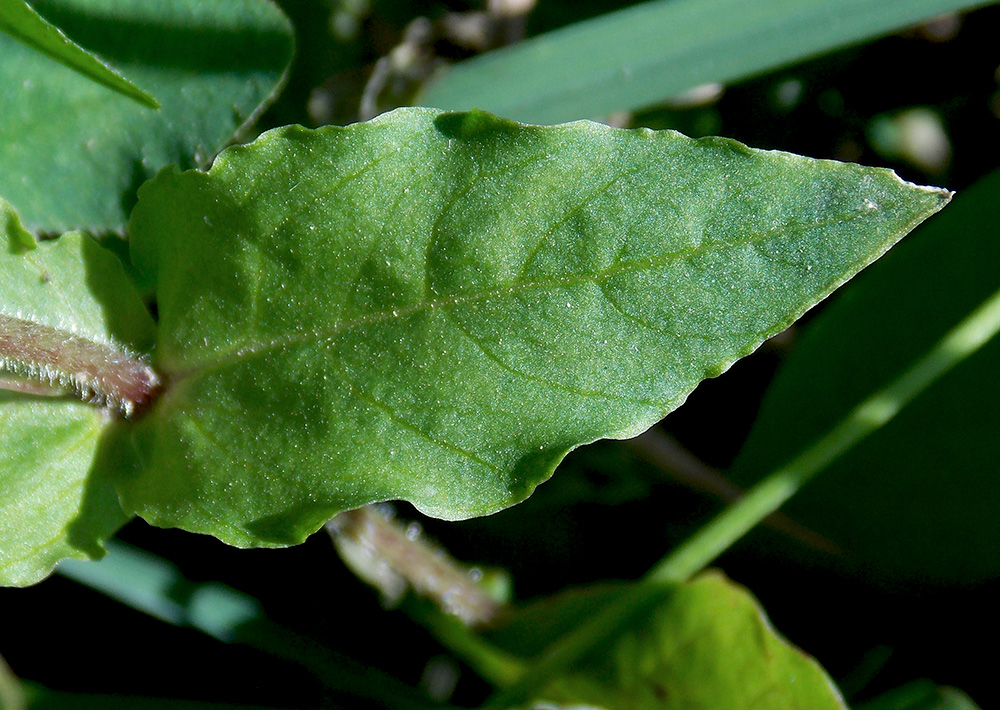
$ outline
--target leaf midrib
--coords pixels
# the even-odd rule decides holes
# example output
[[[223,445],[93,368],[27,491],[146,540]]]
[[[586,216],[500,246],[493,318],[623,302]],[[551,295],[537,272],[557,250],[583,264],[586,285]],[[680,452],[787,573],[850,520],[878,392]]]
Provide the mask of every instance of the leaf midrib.
[[[371,312],[335,323],[326,329],[294,332],[262,342],[242,346],[200,364],[194,363],[171,370],[165,368],[174,381],[213,371],[268,352],[306,344],[312,341],[331,340],[337,336],[365,326],[408,318],[414,315],[439,308],[446,309],[489,299],[517,296],[533,290],[559,288],[606,281],[623,274],[656,270],[678,262],[689,261],[714,249],[730,249],[757,244],[783,232],[796,233],[808,229],[816,229],[873,215],[873,211],[859,207],[843,215],[834,216],[818,222],[798,223],[793,221],[762,232],[751,233],[724,243],[716,242],[703,243],[654,258],[619,263],[590,274],[575,274],[527,282],[514,283],[503,288],[424,300],[400,308]]]

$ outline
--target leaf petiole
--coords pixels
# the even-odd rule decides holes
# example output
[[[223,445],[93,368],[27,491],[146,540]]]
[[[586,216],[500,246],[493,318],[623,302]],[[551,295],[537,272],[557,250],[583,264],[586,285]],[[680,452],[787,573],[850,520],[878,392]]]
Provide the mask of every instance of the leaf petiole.
[[[54,327],[15,317],[0,315],[0,373],[6,373],[14,377],[0,377],[0,388],[37,394],[61,394],[70,389],[83,400],[118,409],[127,417],[143,409],[150,403],[160,384],[158,375],[140,359],[111,347]]]

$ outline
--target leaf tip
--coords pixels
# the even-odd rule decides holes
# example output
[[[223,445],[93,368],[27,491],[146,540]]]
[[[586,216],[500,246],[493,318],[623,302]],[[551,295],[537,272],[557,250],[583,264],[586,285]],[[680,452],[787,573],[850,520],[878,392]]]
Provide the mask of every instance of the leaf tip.
[[[927,197],[934,206],[930,213],[939,211],[950,202],[956,193],[946,188],[924,185],[908,181],[897,174],[894,170],[889,170],[894,179],[907,189],[917,193],[922,193],[922,196]]]

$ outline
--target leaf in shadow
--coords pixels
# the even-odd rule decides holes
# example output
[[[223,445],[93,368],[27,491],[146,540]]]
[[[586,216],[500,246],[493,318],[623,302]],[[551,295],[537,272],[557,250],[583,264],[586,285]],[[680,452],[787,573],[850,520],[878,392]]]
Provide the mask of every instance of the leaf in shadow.
[[[206,164],[245,125],[252,122],[281,86],[292,55],[292,28],[276,6],[264,0],[243,0],[206,4],[196,0],[120,2],[105,0],[38,0],[34,7],[71,37],[154,94],[162,107],[154,112],[99,85],[9,37],[0,35],[0,100],[6,108],[0,130],[0,193],[18,209],[28,229],[59,233],[77,228],[92,231],[123,231],[138,186],[168,164],[190,167]]]

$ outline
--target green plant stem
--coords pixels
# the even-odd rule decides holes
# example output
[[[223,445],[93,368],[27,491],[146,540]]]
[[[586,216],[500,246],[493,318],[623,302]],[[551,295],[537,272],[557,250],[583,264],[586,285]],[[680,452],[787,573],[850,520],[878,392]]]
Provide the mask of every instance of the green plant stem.
[[[675,585],[643,582],[625,588],[620,595],[606,605],[586,622],[551,645],[528,666],[528,670],[516,683],[498,692],[483,708],[496,709],[518,706],[530,701],[553,679],[586,654],[614,637],[622,628],[626,628],[650,613],[669,596]]]
[[[894,381],[855,408],[848,417],[791,462],[771,474],[653,567],[641,582],[609,604],[589,621],[550,646],[516,684],[496,694],[487,707],[494,708],[510,707],[530,700],[551,680],[587,653],[648,612],[669,595],[675,587],[703,569],[758,523],[776,510],[807,482],[844,452],[887,423],[911,400],[960,362],[974,353],[1000,331],[1000,293],[999,289],[950,331],[924,356]]]
[[[418,599],[411,595],[404,600],[403,609],[407,615],[425,628],[444,646],[452,653],[471,667],[481,677],[497,687],[511,686],[526,674],[528,668],[523,660],[503,650],[489,642],[456,617],[445,612],[430,602]]]
[[[863,402],[828,433],[786,465],[769,475],[740,499],[667,556],[648,573],[647,580],[658,582],[680,582],[686,580],[709,564],[763,519],[778,509],[807,482],[849,449],[886,424],[908,403],[957,364],[975,352],[1000,331],[1000,289],[950,331],[925,355],[888,386]]]

